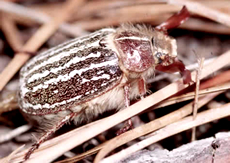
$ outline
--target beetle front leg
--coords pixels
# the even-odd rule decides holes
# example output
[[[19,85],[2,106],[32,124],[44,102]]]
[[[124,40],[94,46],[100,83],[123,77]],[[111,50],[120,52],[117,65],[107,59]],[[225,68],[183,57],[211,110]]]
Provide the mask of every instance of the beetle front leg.
[[[164,32],[166,34],[169,29],[172,29],[177,27],[186,21],[190,16],[190,14],[187,8],[185,7],[187,6],[183,6],[183,8],[177,13],[173,15],[164,22],[156,27],[155,28],[156,30]]]
[[[175,58],[172,64],[168,65],[169,66],[158,65],[156,66],[156,70],[169,73],[179,72],[181,75],[183,79],[183,83],[186,84],[190,84],[195,83],[192,80],[191,76],[191,72],[188,70],[186,68],[182,61],[181,61],[176,58]]]

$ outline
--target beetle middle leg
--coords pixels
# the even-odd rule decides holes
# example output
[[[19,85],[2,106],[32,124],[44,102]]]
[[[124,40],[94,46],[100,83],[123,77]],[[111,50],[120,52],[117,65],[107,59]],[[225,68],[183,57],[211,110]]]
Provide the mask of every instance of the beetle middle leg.
[[[131,119],[127,119],[129,120],[125,121],[124,125],[121,129],[116,132],[116,135],[120,135],[125,132],[128,131],[128,130],[133,128],[132,120]],[[125,85],[123,89],[124,89],[124,93],[125,107],[126,108],[130,106],[130,99],[129,95],[130,97],[130,91],[129,93],[130,89],[130,84],[126,84],[128,85]]]
[[[141,99],[142,97],[143,99],[146,92],[146,86],[145,82],[143,78],[140,78],[138,81],[138,88]],[[130,92],[129,93],[130,88],[130,84],[128,84],[124,86],[124,92],[125,108],[126,108],[130,106],[130,96],[129,98]],[[119,135],[129,130],[130,129],[134,128],[133,127],[132,119],[131,118],[129,119],[125,122],[124,127],[119,130],[116,134]]]

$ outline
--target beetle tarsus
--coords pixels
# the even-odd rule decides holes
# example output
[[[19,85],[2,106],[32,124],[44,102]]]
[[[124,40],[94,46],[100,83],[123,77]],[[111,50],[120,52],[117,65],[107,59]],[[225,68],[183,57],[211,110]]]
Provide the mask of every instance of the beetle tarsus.
[[[36,143],[32,145],[32,146],[26,154],[24,158],[25,161],[29,159],[31,154],[35,151],[34,150],[38,149],[40,145],[41,144]]]
[[[194,83],[191,78],[191,72],[189,70],[185,69],[183,70],[185,71],[180,72],[181,75],[183,79],[183,83],[185,84],[189,84],[190,85]]]
[[[123,127],[124,128],[122,128],[116,132],[116,134],[117,136],[122,134],[131,129],[133,129],[133,124],[131,119],[128,119],[125,123]]]

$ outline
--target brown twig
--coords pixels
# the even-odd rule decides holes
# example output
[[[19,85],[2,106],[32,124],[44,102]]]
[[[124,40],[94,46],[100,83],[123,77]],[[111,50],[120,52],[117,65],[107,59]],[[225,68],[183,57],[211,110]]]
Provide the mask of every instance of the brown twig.
[[[224,13],[203,5],[200,3],[192,1],[186,0],[168,0],[169,5],[170,4],[181,5],[185,5],[189,10],[190,11],[206,18],[208,18],[214,21],[218,22],[227,26],[230,27],[230,16]]]
[[[157,6],[158,4],[162,4],[162,8],[164,8],[164,6],[167,6],[167,0],[150,0],[132,1],[127,1],[119,0],[121,1],[115,0],[117,1],[113,1],[109,0],[111,1],[94,1],[87,3],[87,5],[81,9],[79,16],[76,15],[76,17],[72,19],[82,19],[85,17],[93,16],[94,15],[104,10],[111,11],[115,9],[119,9],[124,8],[125,11],[126,9],[128,13],[128,8],[132,6],[141,6],[147,4],[152,5],[156,5],[156,9],[158,8]],[[203,0],[199,1],[199,2],[206,6],[217,9],[226,13],[229,13],[228,7],[230,4],[228,1],[223,2],[217,1],[201,1]],[[145,8],[138,8],[138,10],[144,9],[142,10],[145,11]],[[175,8],[177,6],[171,6],[171,9]],[[126,14],[126,15],[130,15],[128,14]],[[148,13],[150,12],[145,12]]]
[[[0,135],[0,143],[2,143],[6,141],[8,141],[21,134],[24,133],[32,128],[32,126],[30,125],[24,125],[19,127],[15,129],[14,129],[11,131],[2,135]]]
[[[155,5],[146,5],[130,6],[116,9],[109,12],[106,10],[100,13],[99,16],[104,17],[100,19],[96,19],[83,20],[79,22],[74,24],[74,26],[83,28],[84,29],[89,30],[93,30],[104,27],[113,25],[118,25],[125,22],[131,22],[135,23],[142,22],[146,22],[150,23],[154,25],[158,24],[162,22],[167,18],[169,17],[168,14],[179,10],[177,7],[163,4],[158,5],[154,4]],[[202,31],[214,33],[226,34],[230,34],[229,29],[229,28],[219,24],[217,24],[210,22],[205,22],[201,20],[193,18],[188,20],[188,22],[187,22],[178,28],[181,28]],[[214,7],[216,6],[211,6]],[[136,12],[138,11],[139,13]]]
[[[73,21],[86,18],[96,16],[94,15],[104,10],[110,11],[115,9],[122,8],[130,6],[134,6],[146,4],[156,4],[165,3],[168,1],[164,0],[147,0],[135,1],[129,0],[131,1],[117,0],[112,0],[108,1],[88,1],[86,5],[82,7],[78,13],[79,14],[73,14],[73,16],[68,20]],[[39,10],[52,16],[53,15],[55,15],[57,10],[59,10],[59,9],[62,4],[63,3],[54,3],[56,4],[44,5],[34,5],[29,8]]]
[[[72,27],[73,26],[79,28],[79,27],[86,30],[94,30],[99,29],[104,27],[113,26],[117,26],[123,23],[128,23],[126,22],[133,23],[140,23],[149,22],[153,22],[157,21],[159,19],[159,15],[157,14],[153,15],[138,15],[134,16],[134,15],[121,16],[117,17],[118,16],[104,18],[102,19],[93,19],[80,21],[76,23],[73,23]],[[165,15],[161,15],[161,16],[166,18],[169,15],[163,16]],[[160,22],[162,22],[164,18],[162,18]],[[155,24],[157,24],[156,22]]]
[[[198,61],[199,67],[197,71],[196,79],[196,83],[195,96],[193,108],[193,119],[195,120],[197,116],[198,104],[199,95],[200,83],[200,74],[201,76],[204,60],[204,58],[202,58],[198,57]],[[195,141],[196,138],[195,137],[196,129],[195,126],[192,130],[192,134],[191,139],[193,141]]]
[[[88,2],[85,6],[80,9],[78,14],[73,14],[74,16],[70,19],[81,19],[80,23],[75,23],[75,25],[71,25],[66,23],[60,26],[60,30],[67,34],[74,36],[78,36],[86,33],[87,32],[81,29],[89,30],[93,30],[107,26],[118,25],[125,22],[132,22],[136,23],[141,22],[147,22],[156,25],[160,23],[164,20],[169,17],[167,13],[158,14],[160,13],[155,13],[147,12],[143,6],[138,9],[142,11],[143,14],[138,14],[134,13],[135,15],[131,14],[126,8],[126,6],[128,10],[132,5],[136,5],[140,6],[146,3],[151,3],[152,7],[158,8],[157,5],[152,5],[158,2],[153,1],[153,2],[146,0],[147,1],[136,2],[130,1],[119,3],[115,1],[114,2],[106,1],[96,1]],[[50,19],[47,15],[41,12],[32,10],[35,9],[43,11],[47,13],[54,12],[53,16],[62,4],[49,8],[43,9],[45,7],[34,7],[28,8],[17,5],[12,3],[0,2],[0,10],[4,11],[11,14],[14,20],[25,25],[31,24],[31,21],[39,23],[47,23]],[[185,29],[215,33],[224,34],[230,34],[230,29],[222,25],[217,24],[210,22],[203,22],[202,20],[191,18],[184,24],[179,27]],[[222,3],[213,1],[211,2],[201,1],[199,2],[203,4],[216,9],[221,10],[230,4],[227,2]],[[112,11],[107,9],[114,9],[118,8],[122,8],[122,10],[126,10],[129,14],[124,15],[120,16],[108,16],[105,11]],[[87,16],[95,16],[95,14],[101,11],[105,9],[104,14],[106,17],[97,20],[93,19],[82,19]],[[171,6],[171,11],[176,10],[177,6]],[[163,7],[164,9],[166,5],[164,3]],[[99,3],[99,6],[95,5]],[[227,10],[223,10],[226,12]],[[47,12],[45,11],[50,10]],[[116,10],[113,11],[116,12]]]
[[[189,100],[194,99],[195,95],[195,93],[194,92],[191,92],[181,95],[173,97],[170,98],[156,105],[154,108],[155,109],[163,107],[174,104],[185,101]],[[201,90],[199,92],[199,96],[203,96],[202,97],[208,94],[218,92],[223,92],[229,89],[230,89],[230,82],[226,83],[224,83],[224,84],[212,87],[208,87],[207,89]]]
[[[79,161],[87,157],[88,156],[95,154],[101,149],[103,148],[103,146],[108,142],[104,142],[106,143],[103,143],[99,145],[94,148],[87,151],[83,153],[78,155],[71,158],[70,158],[60,161],[54,162],[57,163],[74,163]]]
[[[189,20],[188,20],[183,24],[178,27],[178,28],[191,30],[196,31],[201,31],[211,33],[220,34],[224,34],[229,35],[230,33],[230,28],[221,24],[217,24],[216,22],[211,22],[205,21],[195,18],[189,18]]]
[[[77,0],[79,1],[72,0],[68,0],[63,8],[63,9],[53,20],[46,24],[41,27],[22,48],[21,51],[35,52],[54,32],[58,29],[59,25],[65,21],[73,10],[75,10],[83,4],[84,0]],[[17,54],[3,71],[0,75],[1,80],[0,83],[0,90],[4,89],[3,88],[7,83],[14,75],[20,68],[30,57],[30,55],[24,53],[20,53],[18,54]]]
[[[23,149],[25,145],[23,145],[21,146],[15,150],[10,154],[6,157],[0,159],[0,162],[3,163],[10,163],[12,159],[16,154],[17,153]]]
[[[115,0],[112,0],[108,1],[90,1],[84,6],[79,10],[78,14],[73,14],[73,16],[68,20],[72,21],[82,19],[87,19],[87,18],[95,16],[95,14],[99,13],[102,11],[106,11],[110,12],[111,10],[128,7],[133,6],[139,6],[147,4],[152,4],[150,5],[157,4],[163,4],[167,5],[167,0],[151,0],[131,1]],[[44,4],[35,5],[31,5],[30,8],[33,9],[41,11],[53,17],[63,4],[62,2],[60,3],[56,2],[58,3],[52,3],[48,5],[47,4],[43,5]],[[206,6],[217,9],[226,13],[229,13],[228,7],[230,4],[228,1],[198,1],[201,3]],[[175,7],[176,6],[171,6],[171,8]]]
[[[208,87],[218,85],[220,84],[223,83],[230,81],[230,70],[229,70],[222,72],[214,77],[208,80],[201,84],[200,89],[210,88]]]
[[[51,17],[41,12],[30,9],[14,3],[2,1],[0,1],[0,11],[2,11],[10,14],[12,18],[16,21],[26,24],[27,25],[32,23],[30,22],[34,22],[42,24],[52,21]],[[85,34],[88,33],[80,28],[74,27],[71,25],[67,23],[62,23],[59,27],[60,30],[65,33],[72,36],[80,36]],[[76,11],[74,12],[78,11],[76,7]],[[62,7],[63,9],[63,4]],[[59,10],[60,12],[60,7]]]
[[[111,163],[116,162],[122,159],[127,157],[133,153],[150,145],[154,143],[181,132],[200,125],[219,119],[226,117],[230,115],[230,103],[228,103],[219,108],[204,111],[198,114],[196,119],[194,121],[193,116],[190,116],[179,121],[171,124],[155,132],[154,132],[152,136],[136,144],[125,149],[120,152],[102,160],[101,163]],[[97,160],[93,162],[97,163]]]
[[[130,6],[119,8],[112,10],[107,10],[103,11],[103,10],[99,13],[97,13],[98,16],[103,17],[110,17],[117,16],[115,17],[128,16],[133,16],[144,15],[146,16],[151,15],[155,15],[171,13],[179,11],[181,8],[182,7],[172,5],[158,4],[147,4],[149,5],[144,5]]]
[[[14,92],[7,95],[7,96],[0,101],[0,115],[5,112],[8,112],[19,108],[17,98],[17,94],[18,93]]]
[[[2,31],[3,31],[7,40],[11,47],[14,51],[18,51],[23,45],[22,40],[20,38],[20,34],[17,28],[15,23],[11,18],[7,16],[8,15],[3,13],[2,15],[1,24]]]

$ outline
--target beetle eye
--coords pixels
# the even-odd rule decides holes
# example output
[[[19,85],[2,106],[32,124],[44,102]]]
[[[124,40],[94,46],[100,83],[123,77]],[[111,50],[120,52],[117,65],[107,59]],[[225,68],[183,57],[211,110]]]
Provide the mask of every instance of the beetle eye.
[[[162,54],[161,52],[157,52],[156,55],[157,58],[161,58]]]
[[[158,61],[160,64],[163,60],[162,61],[161,56],[164,55],[160,52],[157,52],[155,55],[158,60]]]

